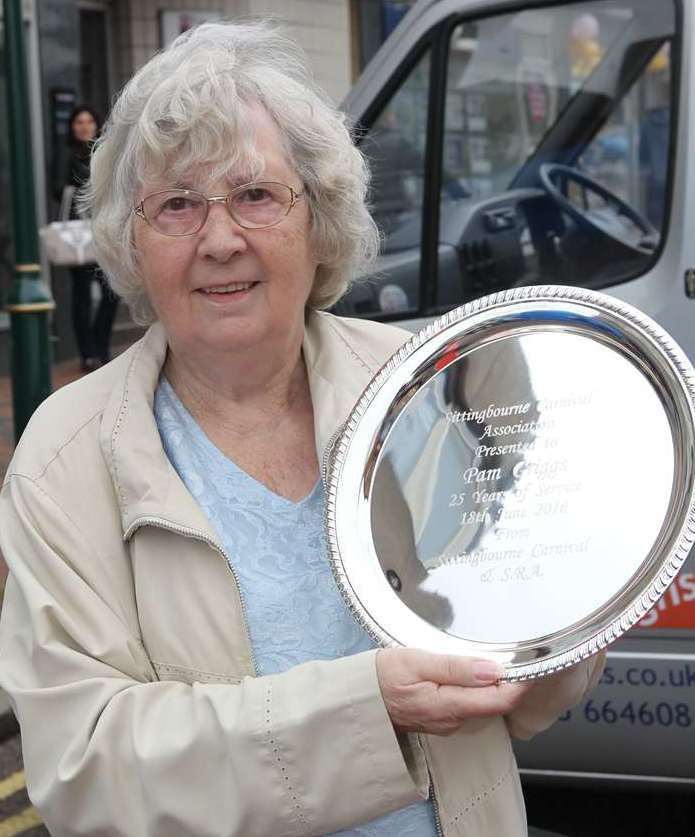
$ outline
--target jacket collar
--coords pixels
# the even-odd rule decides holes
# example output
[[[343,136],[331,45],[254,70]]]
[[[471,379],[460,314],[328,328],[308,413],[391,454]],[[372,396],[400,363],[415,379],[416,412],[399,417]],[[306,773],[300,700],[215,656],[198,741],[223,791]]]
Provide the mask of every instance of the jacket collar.
[[[124,371],[105,408],[101,428],[100,443],[111,473],[119,505],[125,539],[142,525],[159,523],[198,534],[214,541],[216,536],[204,514],[176,473],[163,450],[153,411],[154,396],[167,350],[166,335],[161,323],[155,323],[130,352]],[[317,456],[321,464],[326,446],[345,420],[378,366],[363,359],[355,350],[332,316],[319,312],[311,312],[307,316],[303,348],[313,406]]]

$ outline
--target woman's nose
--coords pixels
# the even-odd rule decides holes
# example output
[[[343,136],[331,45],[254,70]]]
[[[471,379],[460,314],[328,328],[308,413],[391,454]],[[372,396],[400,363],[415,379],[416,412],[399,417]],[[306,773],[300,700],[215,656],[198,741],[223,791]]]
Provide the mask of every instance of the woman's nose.
[[[231,216],[225,204],[219,203],[211,203],[206,221],[199,234],[199,244],[198,251],[201,256],[214,259],[218,261],[226,261],[234,255],[247,249],[246,232]]]

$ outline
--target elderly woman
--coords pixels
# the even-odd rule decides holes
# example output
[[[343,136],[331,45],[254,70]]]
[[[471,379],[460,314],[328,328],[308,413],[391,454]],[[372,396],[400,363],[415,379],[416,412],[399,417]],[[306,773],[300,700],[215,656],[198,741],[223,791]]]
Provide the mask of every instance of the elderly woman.
[[[407,336],[402,331],[373,323],[340,319],[319,311],[335,302],[374,252],[377,236],[364,204],[367,170],[340,116],[310,82],[297,48],[270,26],[203,25],[151,60],[131,81],[118,100],[93,158],[90,202],[100,260],[114,288],[141,321],[153,323],[141,342],[96,373],[55,393],[36,413],[18,448],[2,489],[1,546],[10,567],[1,628],[2,685],[10,695],[21,725],[28,790],[52,834],[180,837],[341,834],[512,837],[526,833],[524,809],[509,733],[527,736],[543,728],[586,691],[596,667],[592,661],[532,686],[497,683],[501,671],[490,662],[428,654],[414,649],[375,650],[345,608],[328,567],[322,529],[324,494],[318,464],[329,441],[374,373]]]

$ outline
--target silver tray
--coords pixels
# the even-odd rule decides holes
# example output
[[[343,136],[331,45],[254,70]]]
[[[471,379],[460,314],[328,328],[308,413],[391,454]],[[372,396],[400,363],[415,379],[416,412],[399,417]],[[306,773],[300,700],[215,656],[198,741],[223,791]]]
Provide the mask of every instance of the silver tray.
[[[361,396],[333,448],[327,472],[327,533],[331,562],[339,586],[355,616],[378,644],[492,658],[504,664],[509,681],[541,676],[583,660],[619,637],[650,610],[674,578],[695,541],[695,379],[687,357],[661,328],[637,310],[605,295],[576,288],[548,286],[516,289],[480,299],[445,315],[413,337],[386,363]]]

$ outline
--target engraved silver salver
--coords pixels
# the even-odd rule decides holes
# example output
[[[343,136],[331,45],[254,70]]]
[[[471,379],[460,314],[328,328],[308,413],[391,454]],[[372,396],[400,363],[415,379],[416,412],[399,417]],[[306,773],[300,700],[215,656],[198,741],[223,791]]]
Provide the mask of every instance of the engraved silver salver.
[[[573,287],[520,288],[480,299],[445,315],[408,341],[377,374],[356,405],[334,447],[328,470],[327,534],[334,575],[355,616],[378,643],[492,658],[504,664],[509,680],[541,676],[580,661],[616,639],[645,615],[673,580],[695,541],[695,378],[687,357],[661,328],[636,309],[605,295]]]

